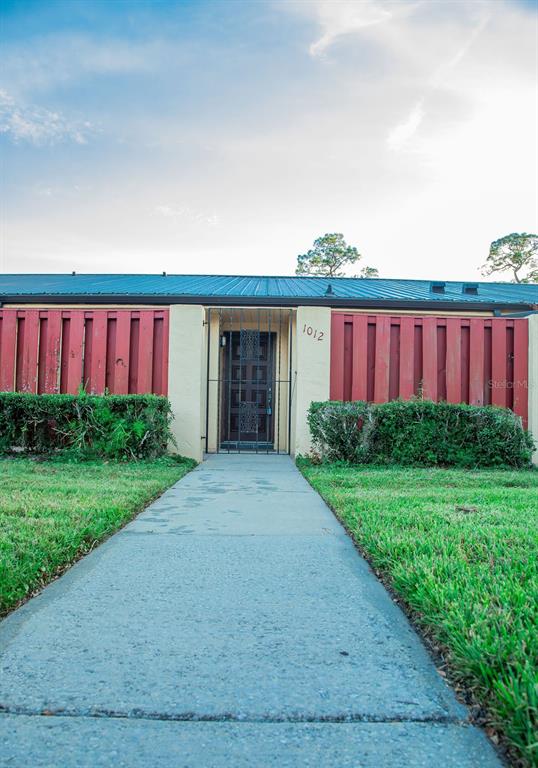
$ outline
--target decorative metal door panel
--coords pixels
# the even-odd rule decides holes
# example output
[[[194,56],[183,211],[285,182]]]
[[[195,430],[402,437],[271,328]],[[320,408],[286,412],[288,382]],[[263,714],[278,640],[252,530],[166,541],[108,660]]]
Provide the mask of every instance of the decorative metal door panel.
[[[227,331],[221,336],[224,344],[223,367],[221,379],[223,399],[221,433],[222,444],[241,444],[270,445],[273,441],[274,426],[273,413],[273,387],[275,363],[276,333],[249,329],[242,329],[237,331]]]

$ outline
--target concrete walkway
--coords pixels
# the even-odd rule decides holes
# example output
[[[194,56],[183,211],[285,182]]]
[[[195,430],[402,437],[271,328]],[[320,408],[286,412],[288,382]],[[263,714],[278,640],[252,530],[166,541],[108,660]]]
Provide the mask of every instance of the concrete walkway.
[[[319,496],[310,488],[287,456],[214,456],[173,487],[140,516],[0,625],[1,670],[0,683],[0,766],[179,768],[264,766],[330,768],[391,768],[441,765],[445,768],[492,768],[500,765],[484,734],[466,723],[466,711],[456,702],[406,620],[368,568]]]

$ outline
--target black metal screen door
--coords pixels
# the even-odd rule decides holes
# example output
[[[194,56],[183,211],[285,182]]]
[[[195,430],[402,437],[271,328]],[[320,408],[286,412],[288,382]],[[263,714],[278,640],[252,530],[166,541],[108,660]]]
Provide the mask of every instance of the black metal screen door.
[[[221,434],[223,447],[236,445],[241,442],[246,448],[249,444],[261,446],[271,446],[273,441],[274,425],[273,393],[275,334],[251,329],[242,329],[238,331],[230,331],[223,336],[225,343],[223,361],[223,401]]]

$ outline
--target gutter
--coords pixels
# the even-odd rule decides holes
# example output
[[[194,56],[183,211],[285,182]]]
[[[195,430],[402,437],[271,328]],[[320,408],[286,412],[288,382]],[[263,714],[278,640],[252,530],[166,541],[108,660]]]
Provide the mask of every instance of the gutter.
[[[4,304],[34,304],[38,303],[49,304],[123,304],[164,305],[193,304],[216,307],[221,306],[242,306],[255,307],[260,306],[283,307],[314,306],[337,308],[370,308],[397,309],[459,311],[488,311],[496,313],[513,312],[531,313],[535,308],[535,304],[515,303],[442,301],[387,299],[359,299],[339,298],[333,295],[326,297],[252,297],[208,296],[152,295],[94,295],[90,294],[78,295],[5,295],[0,298],[0,307]]]
[[[501,313],[501,311],[497,309],[493,312],[495,317],[512,318],[523,318],[538,314],[538,310],[533,308],[522,311],[517,311],[508,313]]]

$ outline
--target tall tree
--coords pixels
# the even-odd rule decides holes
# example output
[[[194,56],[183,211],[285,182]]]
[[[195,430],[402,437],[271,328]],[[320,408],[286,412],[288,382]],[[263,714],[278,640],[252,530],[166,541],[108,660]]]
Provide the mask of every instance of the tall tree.
[[[348,245],[341,233],[328,233],[314,241],[313,248],[306,253],[297,257],[296,275],[311,276],[340,277],[346,276],[344,271],[345,267],[358,263],[362,258],[356,247]],[[358,277],[378,277],[378,270],[373,267],[364,267]]]
[[[512,281],[518,283],[533,283],[538,282],[538,235],[525,233],[511,233],[491,243],[488,257],[482,268],[482,274],[488,276],[500,272],[512,272]]]

